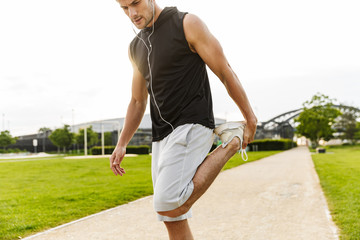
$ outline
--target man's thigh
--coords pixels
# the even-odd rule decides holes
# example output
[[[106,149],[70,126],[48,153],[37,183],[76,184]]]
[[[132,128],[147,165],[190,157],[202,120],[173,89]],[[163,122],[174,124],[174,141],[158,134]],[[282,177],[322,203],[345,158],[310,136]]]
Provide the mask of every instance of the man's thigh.
[[[154,206],[156,211],[167,211],[175,209],[183,204],[190,196],[193,190],[192,178],[193,178],[199,165],[203,162],[211,148],[214,137],[213,130],[198,124],[186,124],[177,128],[166,138],[164,140],[153,145],[153,151],[152,170],[154,189]]]

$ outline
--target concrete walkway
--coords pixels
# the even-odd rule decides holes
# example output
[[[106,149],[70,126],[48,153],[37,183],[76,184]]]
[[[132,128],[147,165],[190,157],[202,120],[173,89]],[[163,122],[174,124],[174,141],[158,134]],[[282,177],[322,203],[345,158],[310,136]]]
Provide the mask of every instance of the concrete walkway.
[[[338,239],[337,230],[331,219],[308,149],[304,147],[299,147],[270,157],[222,172],[207,192],[193,207],[193,218],[189,220],[195,239],[214,240],[224,239],[255,240],[323,240]],[[43,240],[68,240],[72,239],[81,240],[149,239],[168,239],[166,230],[162,223],[157,221],[152,206],[152,197],[147,197],[129,204],[117,207],[24,239]]]

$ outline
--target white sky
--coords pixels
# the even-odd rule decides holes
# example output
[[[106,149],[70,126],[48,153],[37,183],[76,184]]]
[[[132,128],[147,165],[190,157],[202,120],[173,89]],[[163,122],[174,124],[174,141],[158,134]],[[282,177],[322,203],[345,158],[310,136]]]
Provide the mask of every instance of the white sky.
[[[125,116],[130,96],[132,71],[127,54],[128,45],[134,36],[130,22],[120,8],[116,0],[63,0],[59,1],[47,0],[0,0],[0,130],[8,129],[13,136],[36,133],[40,127],[61,127],[63,123],[72,124],[74,118],[75,123]],[[194,13],[204,20],[213,34],[218,38],[231,65],[237,74],[245,89],[259,120],[264,121],[284,112],[299,108],[317,92],[321,92],[346,104],[360,108],[360,1],[305,0],[301,1],[281,0],[261,0],[255,1],[233,0],[222,1],[206,0],[157,0],[160,6],[178,6],[179,10]],[[241,115],[219,80],[214,75],[210,74],[215,116],[228,118],[228,120],[242,119]]]

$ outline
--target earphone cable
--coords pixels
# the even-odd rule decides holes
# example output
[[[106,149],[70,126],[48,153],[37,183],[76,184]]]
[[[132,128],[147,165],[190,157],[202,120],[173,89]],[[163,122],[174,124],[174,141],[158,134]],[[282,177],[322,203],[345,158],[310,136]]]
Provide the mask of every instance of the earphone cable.
[[[141,40],[145,46],[148,52],[147,59],[149,72],[150,82],[150,88],[152,97],[155,105],[158,111],[160,118],[167,124],[171,126],[173,132],[174,130],[174,128],[172,124],[163,118],[159,107],[156,101],[155,96],[153,90],[153,83],[151,67],[150,62],[150,57],[152,50],[152,45],[150,39],[150,38],[154,32],[154,5],[153,8],[153,17],[152,22],[153,20],[152,27],[152,31],[149,35],[147,39],[149,43],[149,48],[147,45],[144,40],[136,34],[136,33],[133,27],[133,30],[137,38]],[[142,35],[142,32],[139,33]]]

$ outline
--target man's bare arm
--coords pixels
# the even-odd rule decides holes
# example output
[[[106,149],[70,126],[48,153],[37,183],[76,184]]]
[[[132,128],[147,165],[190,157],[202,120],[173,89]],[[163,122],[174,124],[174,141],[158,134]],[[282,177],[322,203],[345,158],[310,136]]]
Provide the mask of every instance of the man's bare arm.
[[[242,147],[245,148],[247,144],[254,140],[256,129],[257,119],[252,109],[244,89],[241,84],[237,76],[230,66],[224,54],[221,46],[217,39],[212,35],[204,23],[196,16],[191,14],[186,14],[184,21],[184,30],[186,38],[192,51],[197,53],[222,82],[225,86],[230,96],[238,106],[247,123],[244,135],[244,142]]]
[[[133,69],[132,94],[130,102],[128,106],[127,113],[125,119],[124,125],[122,130],[116,147],[110,158],[110,166],[113,171],[115,175],[121,175],[121,176],[125,173],[124,169],[120,167],[120,164],[125,155],[126,151],[126,147],[135,133],[140,124],[144,114],[146,107],[147,103],[148,93],[146,87],[146,81],[131,58],[130,51],[129,52],[129,57],[132,63]]]

